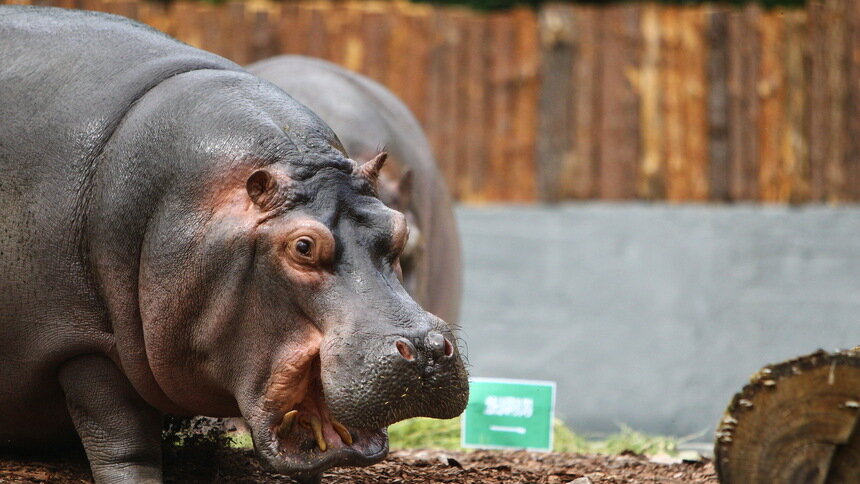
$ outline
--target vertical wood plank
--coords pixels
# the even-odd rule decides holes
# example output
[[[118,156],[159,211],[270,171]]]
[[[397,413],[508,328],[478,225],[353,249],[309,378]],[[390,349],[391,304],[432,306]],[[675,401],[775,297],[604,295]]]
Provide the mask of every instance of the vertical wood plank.
[[[460,116],[458,104],[463,68],[459,61],[458,48],[461,42],[459,27],[465,14],[462,10],[450,10],[442,17],[444,37],[446,71],[448,75],[442,79],[445,104],[443,112],[443,137],[442,141],[448,154],[446,166],[446,177],[450,186],[458,186],[460,199],[470,201],[479,200],[480,195],[476,192],[463,191],[462,175],[464,167],[459,166],[462,136],[458,129],[458,123]]]
[[[410,45],[415,43],[409,28],[408,22],[402,8],[390,8],[387,13],[390,24],[390,35],[386,54],[389,64],[386,74],[385,83],[400,99],[406,100],[412,87],[409,83],[410,79],[415,73],[409,72],[407,67],[410,54]]]
[[[491,142],[489,147],[490,169],[486,175],[485,199],[493,200],[506,199],[516,193],[516,180],[512,179],[517,160],[512,159],[511,143],[513,135],[512,111],[514,74],[512,71],[511,54],[514,50],[514,33],[511,19],[507,14],[497,13],[491,15],[489,20],[490,72],[492,95],[490,99],[490,118],[487,123],[491,131]]]
[[[560,201],[563,197],[563,186],[567,180],[561,179],[567,157],[571,157],[574,143],[573,138],[574,133],[573,102],[567,101],[574,88],[573,77],[576,53],[573,7],[559,4],[550,4],[541,9],[538,20],[540,26],[542,55],[541,68],[541,81],[539,104],[539,125],[537,137],[537,148],[539,191],[541,200],[551,202]]]
[[[812,198],[820,201],[837,202],[843,199],[846,191],[844,165],[845,146],[847,138],[845,112],[846,90],[845,70],[846,25],[844,14],[844,3],[839,0],[830,0],[823,2],[810,2],[808,7],[809,17],[810,45],[808,98],[809,102],[809,152]]]
[[[729,51],[728,22],[728,13],[722,8],[718,8],[710,12],[708,30],[708,83],[709,177],[710,199],[716,201],[726,201],[730,200],[729,181],[729,168],[730,164],[728,136],[729,126],[728,107],[729,99],[728,76]]]
[[[403,99],[423,126],[426,121],[426,106],[424,101],[428,87],[427,68],[429,61],[430,42],[427,40],[431,33],[431,25],[432,11],[429,6],[408,4],[409,8],[405,16],[411,42],[407,42],[407,49],[404,53],[403,68],[405,72],[405,82],[410,88],[403,93]]]
[[[250,8],[248,18],[249,44],[248,53],[248,63],[264,59],[277,55],[279,51],[277,31],[277,19],[279,15],[279,11],[278,4],[272,3],[255,4]]]
[[[310,12],[300,4],[295,2],[287,2],[282,5],[282,10],[280,22],[280,52],[286,54],[292,54],[307,55],[308,50],[309,32],[310,24],[309,20]]]
[[[434,141],[435,151],[439,156],[440,169],[448,185],[459,200],[468,200],[470,194],[462,192],[462,186],[458,182],[457,173],[456,146],[452,140],[457,134],[457,128],[455,124],[456,112],[454,105],[457,95],[457,86],[456,81],[459,68],[455,50],[457,31],[451,11],[439,9],[436,15],[436,28],[437,36],[434,62],[436,66],[435,87],[434,92],[436,99],[436,127]]]
[[[180,1],[173,4],[169,14],[174,20],[171,25],[171,29],[168,33],[181,41],[198,48],[202,48],[202,42],[201,27],[196,14],[196,3],[189,1]]]
[[[485,18],[475,15],[471,15],[467,19],[463,49],[465,54],[466,106],[466,124],[464,132],[466,140],[466,157],[460,162],[466,165],[466,178],[469,184],[461,190],[475,192],[480,191],[484,175],[488,169],[487,158],[487,149],[489,144],[485,127],[488,104],[486,96],[487,91],[486,78],[488,72],[487,55],[487,23]]]
[[[779,147],[784,134],[782,122],[785,90],[783,84],[783,75],[779,47],[783,41],[780,17],[772,12],[770,12],[759,17],[759,30],[761,34],[761,66],[757,85],[761,104],[761,117],[758,125],[759,147],[759,186],[760,200],[768,202],[780,201],[785,195],[781,155]]]
[[[308,4],[307,12],[308,32],[307,55],[328,60],[328,56],[329,52],[327,47],[329,41],[328,37],[327,20],[332,9],[331,3],[327,2]]]
[[[453,48],[452,57],[455,61],[457,68],[454,75],[450,81],[456,88],[451,94],[451,110],[454,122],[458,126],[466,126],[469,121],[469,58],[467,44],[469,26],[476,16],[473,12],[461,10],[451,17]],[[452,154],[455,168],[452,172],[460,193],[467,199],[481,199],[483,195],[485,174],[482,170],[474,170],[468,163],[470,139],[466,136],[462,130],[455,130],[446,141],[452,146]]]
[[[225,53],[225,34],[224,34],[221,21],[220,8],[216,6],[206,5],[201,5],[196,14],[200,17],[202,26],[201,39],[203,48],[207,50],[223,56]]]
[[[853,202],[860,202],[860,113],[857,112],[860,108],[860,2],[849,2],[846,6],[845,17],[848,23],[848,42],[846,48],[846,99],[847,133],[845,161],[846,165],[846,200]]]
[[[362,18],[365,11],[377,8],[374,4],[365,4],[357,2],[336,2],[331,5],[331,10],[325,18],[325,25],[327,42],[326,49],[326,58],[350,70],[359,71],[363,64],[364,50],[361,35]]]
[[[793,203],[807,202],[810,197],[809,174],[805,121],[806,99],[806,73],[804,69],[807,37],[806,22],[806,15],[804,11],[792,11],[782,15],[784,38],[781,52],[785,75],[784,117],[783,122],[784,126],[781,146],[782,168],[784,183],[784,192],[781,197],[782,201]]]
[[[163,3],[147,2],[140,3],[139,15],[140,20],[156,29],[166,32],[171,21],[166,7]]]
[[[709,171],[707,110],[707,46],[705,38],[706,30],[706,11],[701,7],[683,9],[681,16],[681,36],[683,76],[682,91],[683,118],[685,127],[683,152],[685,160],[683,171],[684,175],[684,188],[676,199],[687,201],[706,201],[709,193],[708,175]]]
[[[597,197],[599,193],[599,182],[600,113],[601,67],[602,61],[598,49],[600,31],[598,23],[599,13],[597,7],[585,6],[574,6],[574,15],[576,56],[573,68],[573,81],[569,104],[574,124],[573,147],[565,157],[560,179],[562,197],[582,199]]]
[[[662,149],[665,166],[666,197],[670,200],[680,201],[687,195],[688,189],[685,170],[692,160],[688,160],[684,149],[685,133],[688,128],[685,124],[683,109],[684,95],[684,64],[685,60],[683,55],[681,9],[673,7],[666,7],[662,9],[660,17],[661,29],[661,103],[663,124]]]
[[[809,53],[807,65],[808,90],[807,95],[808,102],[807,117],[807,137],[809,148],[810,182],[810,194],[813,201],[824,201],[826,197],[827,135],[827,109],[828,99],[826,86],[827,82],[826,72],[822,65],[823,61],[827,54],[827,47],[825,43],[825,33],[826,27],[824,18],[826,9],[821,2],[810,2],[808,9]]]
[[[663,99],[661,85],[661,38],[662,24],[660,14],[660,7],[655,4],[645,5],[642,13],[641,26],[643,38],[643,56],[637,79],[637,88],[640,99],[640,135],[642,151],[637,180],[637,196],[644,199],[661,199],[665,197],[666,189],[666,170],[663,153],[664,135],[664,121],[661,106]]]
[[[602,58],[601,66],[600,145],[599,153],[600,173],[600,198],[614,200],[635,198],[638,161],[640,157],[639,140],[639,103],[632,81],[641,59],[640,13],[642,9],[635,5],[605,7],[601,12],[601,29],[600,54]]]
[[[758,199],[758,139],[759,105],[757,85],[761,41],[757,26],[761,11],[758,6],[751,5],[742,10],[736,10],[730,13],[728,28],[729,42],[729,67],[728,72],[729,94],[729,150],[730,154],[729,193],[733,201],[753,201]]]
[[[692,8],[663,8],[661,17],[663,30],[663,67],[662,84],[665,132],[664,137],[666,172],[666,199],[673,201],[702,201],[708,198],[708,166],[706,74],[705,25],[705,10],[700,7]]]
[[[225,50],[228,54],[228,58],[241,65],[249,63],[250,56],[249,49],[249,33],[247,28],[246,11],[246,3],[237,1],[231,1],[224,7],[226,16],[225,21],[225,25],[230,41],[227,45]]]
[[[516,54],[514,58],[515,63],[513,67],[515,78],[516,95],[512,113],[514,134],[514,146],[511,154],[517,161],[517,167],[513,174],[518,183],[517,201],[535,201],[537,184],[535,154],[538,93],[537,77],[539,58],[538,36],[536,16],[531,9],[520,8],[513,11],[513,19],[515,30]]]
[[[362,73],[381,83],[385,82],[388,65],[388,57],[387,50],[390,34],[390,24],[388,16],[385,13],[378,10],[371,10],[363,14],[361,22],[362,36],[365,46],[364,64],[363,62]]]

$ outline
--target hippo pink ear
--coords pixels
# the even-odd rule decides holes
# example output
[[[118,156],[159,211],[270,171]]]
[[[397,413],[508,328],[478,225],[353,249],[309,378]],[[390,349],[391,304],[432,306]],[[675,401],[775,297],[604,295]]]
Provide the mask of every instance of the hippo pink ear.
[[[277,183],[273,175],[265,170],[257,170],[247,179],[246,187],[248,195],[252,202],[262,209],[267,210],[275,197],[277,190]]]
[[[387,152],[381,152],[372,159],[357,167],[353,173],[357,176],[366,179],[374,188],[376,187],[380,172],[387,158]]]

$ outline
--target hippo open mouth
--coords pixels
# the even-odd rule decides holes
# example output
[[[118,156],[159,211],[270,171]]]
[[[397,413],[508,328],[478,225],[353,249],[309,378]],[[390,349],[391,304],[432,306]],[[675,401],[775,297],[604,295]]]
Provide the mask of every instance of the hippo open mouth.
[[[317,472],[336,466],[345,465],[368,465],[383,459],[388,451],[388,436],[385,428],[373,430],[350,428],[337,421],[331,416],[322,387],[320,375],[320,361],[318,357],[312,360],[308,380],[307,389],[302,399],[288,410],[274,413],[267,429],[272,435],[270,450],[276,453],[279,459],[285,461],[294,473]]]
[[[333,467],[370,465],[383,459],[388,454],[388,436],[386,428],[364,429],[349,427],[336,420],[331,414],[322,385],[319,341],[315,341],[299,354],[292,354],[281,362],[271,377],[264,398],[263,412],[256,418],[252,416],[248,420],[252,427],[257,450],[277,471],[299,477],[304,475],[313,476]]]

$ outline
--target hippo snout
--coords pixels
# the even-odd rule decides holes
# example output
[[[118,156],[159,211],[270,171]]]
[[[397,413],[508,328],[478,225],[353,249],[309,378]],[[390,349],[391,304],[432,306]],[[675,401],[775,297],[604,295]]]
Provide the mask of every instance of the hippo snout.
[[[324,391],[333,416],[342,423],[358,428],[373,429],[384,427],[401,420],[414,417],[452,418],[462,413],[468,401],[468,378],[461,356],[450,332],[447,328],[383,338],[376,357],[363,356],[364,364],[353,367],[349,375],[344,375],[350,365],[342,364],[323,377]]]

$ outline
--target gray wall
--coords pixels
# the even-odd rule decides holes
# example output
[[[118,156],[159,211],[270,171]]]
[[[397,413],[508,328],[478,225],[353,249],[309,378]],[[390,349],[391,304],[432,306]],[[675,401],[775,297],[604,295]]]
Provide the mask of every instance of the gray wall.
[[[612,432],[620,422],[648,432],[684,435],[706,431],[701,440],[710,439],[714,425],[733,394],[759,367],[821,348],[848,348],[860,343],[860,208],[807,208],[581,204],[557,207],[458,207],[458,217],[464,245],[465,291],[461,322],[472,376],[545,379],[558,381],[557,414],[578,432]]]

